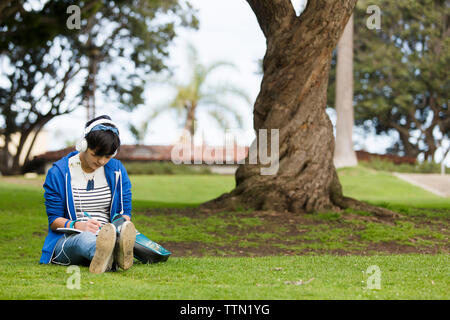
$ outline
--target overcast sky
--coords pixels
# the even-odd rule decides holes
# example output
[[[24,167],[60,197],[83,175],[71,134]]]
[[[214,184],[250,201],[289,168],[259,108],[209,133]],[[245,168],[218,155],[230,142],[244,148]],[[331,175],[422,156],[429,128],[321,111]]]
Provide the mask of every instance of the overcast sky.
[[[179,35],[172,45],[170,51],[171,55],[167,63],[174,71],[173,80],[180,82],[186,81],[189,68],[187,64],[186,48],[187,42],[192,44],[198,49],[200,60],[206,65],[216,61],[227,61],[236,65],[237,69],[229,69],[223,68],[211,78],[211,84],[229,82],[245,90],[254,102],[259,91],[262,76],[258,72],[258,60],[263,58],[266,48],[265,39],[254,14],[245,0],[190,0],[194,7],[198,9],[198,16],[200,23],[199,31],[192,31],[180,30]],[[127,127],[130,122],[137,125],[151,114],[152,110],[158,106],[169,102],[174,93],[160,81],[154,80],[149,83],[145,92],[146,103],[131,113],[119,110],[116,106],[107,105],[97,98],[97,115],[104,114],[109,114],[118,125],[121,130],[121,140],[123,144],[131,144],[135,142]],[[70,115],[59,117],[50,122],[46,128],[50,135],[49,149],[53,150],[65,147],[67,141],[74,141],[80,137],[86,118],[86,111],[82,107]],[[150,127],[145,138],[145,144],[156,144],[165,145],[175,143],[181,134],[181,121],[173,115],[167,113],[162,115],[150,123]],[[200,142],[203,136],[206,143],[216,145],[224,143],[225,130],[220,129],[216,123],[204,113],[199,113],[195,141]],[[239,99],[228,97],[227,102],[240,112],[244,120],[244,129],[239,131],[239,143],[249,145],[254,139],[252,110],[253,106],[245,103]],[[355,149],[364,149],[370,152],[384,153],[393,138],[371,135],[363,137],[360,129],[354,129]],[[298,15],[304,9],[304,0],[292,0]],[[334,111],[329,111],[330,119],[335,122]],[[236,126],[228,129],[234,130]]]

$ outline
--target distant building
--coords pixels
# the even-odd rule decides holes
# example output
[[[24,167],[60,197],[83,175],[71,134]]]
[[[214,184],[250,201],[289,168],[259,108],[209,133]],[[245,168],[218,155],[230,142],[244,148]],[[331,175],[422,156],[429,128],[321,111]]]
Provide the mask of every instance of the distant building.
[[[357,160],[360,161],[370,161],[374,159],[376,159],[393,162],[395,164],[411,164],[413,165],[417,163],[417,159],[413,157],[409,157],[401,156],[390,154],[375,154],[367,152],[362,150],[358,150],[357,152],[356,150]]]
[[[195,146],[190,153],[182,149],[176,152],[173,145],[166,146],[160,145],[122,145],[119,152],[115,157],[125,163],[130,162],[171,162],[187,166],[200,169],[207,167],[212,173],[227,174],[234,174],[238,166],[238,162],[243,162],[248,153],[248,147],[235,145],[227,148],[220,146],[216,147],[206,146]],[[42,174],[46,174],[53,164],[55,162],[69,153],[75,150],[74,146],[54,151],[48,151],[35,157],[26,170]]]
[[[181,149],[173,150],[173,145],[166,146],[160,145],[122,145],[116,158],[125,163],[136,162],[169,162],[176,163],[180,165],[189,166],[195,169],[199,169],[207,167],[212,173],[227,174],[234,174],[240,162],[243,163],[249,151],[249,147],[233,145],[227,148],[222,146],[196,146],[189,152],[185,152]],[[39,155],[35,156],[26,171],[36,172],[42,174],[46,173],[51,168],[52,164],[69,153],[75,150],[74,146],[55,151],[49,151]],[[371,154],[365,151],[356,151],[358,161],[369,161],[373,159],[378,159],[390,161],[396,164],[406,163],[411,164],[415,164],[417,159],[392,155]]]

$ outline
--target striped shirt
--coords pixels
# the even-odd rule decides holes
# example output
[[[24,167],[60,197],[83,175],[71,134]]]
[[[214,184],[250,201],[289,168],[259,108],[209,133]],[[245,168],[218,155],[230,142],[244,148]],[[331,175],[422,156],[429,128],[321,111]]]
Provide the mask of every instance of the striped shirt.
[[[86,221],[90,218],[83,213],[86,212],[90,217],[99,221],[102,225],[109,222],[111,199],[111,192],[106,179],[103,166],[99,168],[94,172],[89,174],[82,172],[81,163],[79,159],[79,153],[69,159],[69,168],[71,176],[72,190],[73,197],[77,218],[77,220]],[[94,179],[94,189],[87,191],[87,180]]]

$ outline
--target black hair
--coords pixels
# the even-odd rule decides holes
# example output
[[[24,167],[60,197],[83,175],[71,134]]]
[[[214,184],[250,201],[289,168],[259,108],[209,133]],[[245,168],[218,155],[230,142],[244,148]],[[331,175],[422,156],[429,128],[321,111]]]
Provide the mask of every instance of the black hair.
[[[110,156],[114,154],[114,152],[119,151],[120,145],[120,139],[118,135],[111,131],[98,130],[89,132],[85,137],[88,145],[88,149],[94,150],[96,156]],[[85,128],[86,128],[95,121],[103,119],[110,120],[112,119],[106,115],[102,115],[91,120],[86,123]],[[109,126],[115,128],[115,126],[109,123],[105,123],[102,125]]]

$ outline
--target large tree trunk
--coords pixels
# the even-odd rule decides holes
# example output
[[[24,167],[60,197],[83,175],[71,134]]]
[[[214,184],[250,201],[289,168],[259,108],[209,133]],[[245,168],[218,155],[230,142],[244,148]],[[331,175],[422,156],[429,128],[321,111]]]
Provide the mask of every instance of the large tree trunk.
[[[257,136],[260,129],[279,129],[279,171],[273,175],[262,175],[260,169],[268,165],[250,164],[240,165],[236,173],[236,188],[228,193],[203,205],[203,208],[212,208],[233,209],[239,207],[276,211],[305,212],[339,211],[343,208],[368,206],[381,215],[390,213],[383,209],[375,208],[343,196],[341,187],[333,162],[334,139],[332,124],[325,111],[327,94],[328,76],[332,53],[353,10],[356,0],[340,1],[323,0],[309,1],[303,13],[298,18],[289,0],[248,0],[266,37],[267,49],[263,62],[264,72],[261,89],[254,106],[254,127]],[[271,140],[266,149],[271,150]]]
[[[336,140],[334,152],[334,164],[336,168],[357,166],[357,161],[356,154],[353,147],[353,125],[354,121],[353,106],[353,14],[349,20],[339,41],[337,47],[336,85],[336,105],[335,107],[337,115],[336,128]]]

